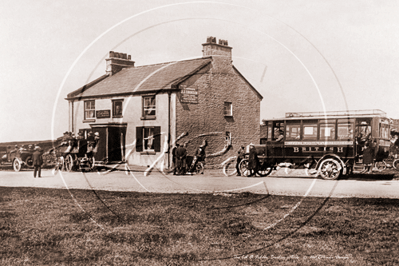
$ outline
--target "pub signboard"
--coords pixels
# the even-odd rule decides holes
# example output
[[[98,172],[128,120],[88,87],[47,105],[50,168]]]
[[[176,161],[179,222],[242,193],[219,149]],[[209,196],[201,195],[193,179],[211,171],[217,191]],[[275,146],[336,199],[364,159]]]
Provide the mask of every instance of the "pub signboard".
[[[110,110],[97,110],[96,113],[96,118],[100,119],[103,118],[110,118],[110,112],[111,114]]]

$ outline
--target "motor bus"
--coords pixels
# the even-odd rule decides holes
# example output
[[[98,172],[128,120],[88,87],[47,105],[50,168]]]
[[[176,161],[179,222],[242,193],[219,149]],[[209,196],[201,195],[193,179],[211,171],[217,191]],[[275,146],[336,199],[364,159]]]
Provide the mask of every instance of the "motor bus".
[[[352,111],[306,112],[286,113],[284,118],[278,119],[262,120],[260,144],[255,145],[260,163],[257,174],[261,176],[266,176],[279,164],[308,168],[310,173],[316,173],[324,179],[334,180],[353,171],[354,167],[363,166],[363,153],[366,143],[374,142],[374,159],[378,162],[388,157],[390,144],[390,121],[385,112],[378,110],[356,110]],[[240,164],[241,172],[247,173],[248,160],[244,159]],[[247,155],[249,151],[247,147]]]

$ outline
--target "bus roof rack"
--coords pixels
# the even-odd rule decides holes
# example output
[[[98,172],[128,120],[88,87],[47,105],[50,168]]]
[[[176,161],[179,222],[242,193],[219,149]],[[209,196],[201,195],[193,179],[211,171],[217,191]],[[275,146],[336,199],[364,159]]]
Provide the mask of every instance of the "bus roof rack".
[[[368,116],[372,115],[377,116],[386,116],[388,115],[384,112],[378,109],[370,109],[366,110],[354,110],[336,111],[316,112],[289,112],[285,113],[285,117],[287,118],[298,117],[313,117],[334,116]]]

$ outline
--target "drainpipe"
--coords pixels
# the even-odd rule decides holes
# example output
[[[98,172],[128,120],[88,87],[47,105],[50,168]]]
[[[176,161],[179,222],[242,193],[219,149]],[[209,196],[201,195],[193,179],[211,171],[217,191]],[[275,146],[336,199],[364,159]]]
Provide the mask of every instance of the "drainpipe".
[[[171,110],[170,112],[171,104],[171,93],[172,92],[168,91],[168,145],[167,162],[167,167],[170,168],[170,143],[171,135],[170,133],[171,129],[171,125],[170,121],[171,117]]]

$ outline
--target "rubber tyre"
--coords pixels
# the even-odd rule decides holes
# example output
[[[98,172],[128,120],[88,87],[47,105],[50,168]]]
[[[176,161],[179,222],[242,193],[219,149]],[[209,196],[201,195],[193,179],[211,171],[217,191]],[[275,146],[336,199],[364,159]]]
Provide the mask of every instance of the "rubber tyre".
[[[318,169],[319,174],[323,179],[328,180],[335,180],[339,178],[342,172],[342,167],[339,162],[336,159],[330,158],[326,159],[324,159],[321,163]]]
[[[32,156],[28,156],[27,158],[26,156],[25,162],[28,167],[33,168],[33,163]]]
[[[385,170],[387,167],[385,162],[381,161],[380,162],[376,162],[375,165],[376,168],[381,171]]]
[[[68,172],[70,172],[72,169],[74,165],[74,163],[73,158],[71,154],[67,154],[69,155],[66,155],[64,162],[64,169]]]
[[[13,161],[13,167],[14,171],[19,172],[21,170],[22,166],[22,162],[17,158],[16,157]]]
[[[395,159],[392,164],[393,168],[397,170],[399,170],[399,159]]]
[[[264,177],[268,175],[272,172],[273,168],[274,167],[270,166],[268,168],[267,166],[265,170],[258,170],[257,173],[259,176]],[[262,168],[261,165],[260,168]]]
[[[244,159],[240,162],[239,167],[241,175],[241,176],[246,177],[248,177],[250,174],[250,170],[249,172],[248,165],[249,161],[246,159]]]

